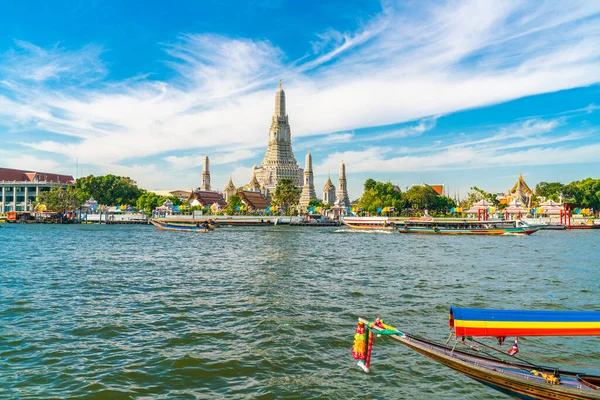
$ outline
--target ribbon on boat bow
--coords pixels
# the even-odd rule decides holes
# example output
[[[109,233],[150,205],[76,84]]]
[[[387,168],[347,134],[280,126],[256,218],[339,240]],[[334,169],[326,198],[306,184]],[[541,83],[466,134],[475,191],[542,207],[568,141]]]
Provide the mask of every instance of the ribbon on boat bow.
[[[378,318],[374,321],[366,324],[360,320],[355,331],[353,349],[350,351],[354,358],[358,360],[358,366],[368,373],[370,364],[374,335],[404,335],[393,326],[385,324],[383,320]]]

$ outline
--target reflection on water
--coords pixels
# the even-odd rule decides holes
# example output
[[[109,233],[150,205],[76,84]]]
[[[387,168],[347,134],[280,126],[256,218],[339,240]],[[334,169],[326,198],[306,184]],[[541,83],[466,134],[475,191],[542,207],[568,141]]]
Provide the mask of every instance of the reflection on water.
[[[280,227],[220,229],[206,235],[163,232],[147,226],[36,226],[8,225],[0,231],[0,317],[3,325],[0,334],[0,397],[75,397],[79,396],[204,398],[208,397],[357,398],[367,390],[379,393],[377,397],[424,399],[439,396],[472,399],[505,397],[384,338],[376,341],[371,375],[364,374],[355,364],[349,352],[357,316],[383,318],[406,331],[443,341],[447,336],[447,312],[450,305],[472,307],[598,310],[600,245],[599,232],[539,232],[529,237],[461,237],[400,235],[388,230],[364,232],[330,229]],[[596,338],[522,338],[519,355],[549,364],[585,370],[598,363],[599,351]]]

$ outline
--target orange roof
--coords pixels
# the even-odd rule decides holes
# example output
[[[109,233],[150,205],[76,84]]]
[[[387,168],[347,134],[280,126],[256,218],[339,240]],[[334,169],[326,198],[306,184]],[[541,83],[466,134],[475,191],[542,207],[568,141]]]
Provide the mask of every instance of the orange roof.
[[[269,202],[267,198],[260,192],[244,190],[239,190],[237,194],[245,205],[252,208],[256,210],[261,210],[265,209],[269,206]]]

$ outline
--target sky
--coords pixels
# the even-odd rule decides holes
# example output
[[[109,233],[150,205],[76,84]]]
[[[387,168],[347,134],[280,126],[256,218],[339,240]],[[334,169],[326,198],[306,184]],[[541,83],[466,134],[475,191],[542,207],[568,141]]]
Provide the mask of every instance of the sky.
[[[145,2],[74,0],[58,2],[5,0],[0,18],[0,167],[70,174],[74,176],[113,174],[131,177],[146,189],[191,189],[200,185],[203,155],[209,154],[213,189],[222,189],[231,175],[237,187],[249,183],[253,164],[260,164],[265,154],[277,85],[283,79],[295,155],[302,168],[307,150],[313,155],[316,191],[320,195],[329,173],[336,184],[341,160],[346,163],[350,199],[359,198],[366,178],[393,182],[404,189],[418,183],[445,184],[448,194],[464,196],[473,185],[495,193],[510,189],[521,172],[531,187],[542,180],[567,182],[600,175],[600,7],[599,1],[372,1],[343,0],[319,1],[276,0]]]

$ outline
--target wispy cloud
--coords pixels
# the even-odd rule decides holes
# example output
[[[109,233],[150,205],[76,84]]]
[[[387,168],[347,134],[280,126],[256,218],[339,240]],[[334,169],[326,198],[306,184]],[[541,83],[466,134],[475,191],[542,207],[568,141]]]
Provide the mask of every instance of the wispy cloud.
[[[1,56],[0,71],[6,80],[11,81],[32,81],[38,83],[49,81],[65,81],[69,83],[87,83],[102,78],[107,74],[107,70],[100,58],[103,51],[102,47],[92,44],[85,46],[80,49],[71,51],[57,44],[49,48],[42,48],[26,41],[15,40],[15,47]]]

